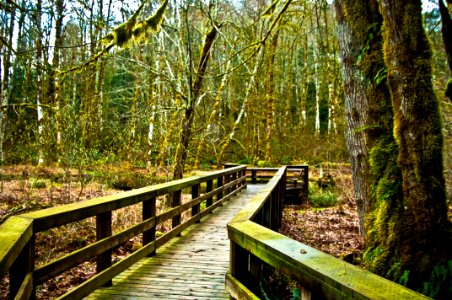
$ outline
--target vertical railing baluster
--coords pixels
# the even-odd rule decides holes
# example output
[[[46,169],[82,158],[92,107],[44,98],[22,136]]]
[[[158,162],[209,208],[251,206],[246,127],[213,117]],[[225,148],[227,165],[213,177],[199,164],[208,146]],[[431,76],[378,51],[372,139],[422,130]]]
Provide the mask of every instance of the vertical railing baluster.
[[[232,181],[236,180],[238,176],[236,175],[238,175],[237,172],[235,172],[231,174],[232,179],[230,180]],[[233,185],[231,189],[231,192],[237,190],[238,186],[239,185]]]
[[[252,172],[252,178],[251,182],[253,183],[257,183],[257,170],[254,169],[250,172]]]
[[[249,253],[244,249],[238,245],[231,241],[230,246],[230,272],[233,277],[246,286],[248,286],[249,274]]]
[[[143,221],[152,218],[156,216],[156,197],[154,196],[155,197],[150,197],[150,199],[143,201],[142,208],[142,215]],[[142,241],[143,246],[147,245],[155,240],[156,224],[154,224],[154,226],[150,229],[143,232],[143,243]],[[154,256],[156,253],[155,249],[154,251],[149,254],[148,256]]]
[[[181,205],[181,200],[182,192],[183,191],[179,190],[172,193],[172,208],[177,207]],[[181,224],[181,215],[179,214],[172,218],[172,228],[174,228],[177,226]]]
[[[96,237],[98,241],[104,238],[108,237],[112,235],[112,211],[106,211],[108,212],[101,213],[96,216]],[[96,272],[99,273],[111,266],[112,250],[110,249],[101,254],[97,256]],[[109,286],[113,284],[111,280],[106,282],[105,286]]]
[[[253,292],[256,293],[260,290],[260,285],[259,285],[262,275],[262,271],[263,263],[259,258],[254,255],[250,253],[249,254],[249,274],[248,278],[249,282],[248,285]]]
[[[224,177],[224,183],[225,185],[229,183],[231,181],[230,178],[230,174],[226,174]],[[226,188],[225,190],[225,194],[228,195],[230,192],[231,188]]]
[[[206,183],[206,193],[208,193],[212,191],[213,189],[213,180],[208,180]],[[212,197],[208,197],[210,198],[206,199],[206,207],[208,207],[212,205],[213,203],[213,199]]]
[[[309,184],[309,167],[307,164],[303,169],[303,181],[305,184],[305,192],[306,200],[309,194],[309,188],[308,190]]]
[[[223,176],[219,176],[217,179],[217,188],[219,188],[223,186],[223,182],[224,182]],[[223,197],[223,191],[220,191],[217,195],[217,196],[216,200],[218,201],[222,199]]]
[[[23,249],[9,269],[10,283],[9,285],[10,299],[14,299],[22,284],[27,274],[32,271],[34,267],[35,253],[34,249],[35,245],[35,235],[33,234],[30,240]],[[35,294],[35,287],[33,283],[33,289],[31,293],[31,298],[34,298]]]
[[[192,200],[193,200],[199,197],[200,193],[199,188],[200,188],[200,184],[196,184],[191,187],[191,192]],[[192,217],[196,215],[200,212],[200,202],[192,207]],[[201,220],[196,221],[199,223],[200,221]]]

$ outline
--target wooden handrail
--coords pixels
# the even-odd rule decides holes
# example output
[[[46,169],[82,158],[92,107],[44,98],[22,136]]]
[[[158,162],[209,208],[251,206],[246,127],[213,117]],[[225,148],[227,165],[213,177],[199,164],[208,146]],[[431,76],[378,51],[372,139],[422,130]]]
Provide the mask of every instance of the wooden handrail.
[[[227,290],[232,298],[239,299],[259,299],[258,295],[263,266],[266,264],[296,280],[303,288],[303,299],[348,299],[428,299],[425,296],[367,271],[350,264],[276,232],[280,224],[286,179],[286,173],[289,167],[282,167],[261,191],[254,197],[247,204],[228,225],[228,236],[231,242],[230,269],[225,277]]]
[[[10,280],[10,297],[22,299],[33,297],[36,286],[92,258],[97,257],[97,274],[60,298],[65,299],[79,299],[105,284],[109,283],[113,277],[126,269],[145,256],[153,255],[158,248],[209,213],[242,189],[246,188],[246,166],[237,166],[232,168],[212,172],[206,175],[192,177],[85,201],[51,208],[11,217],[0,226],[0,278],[9,272]],[[36,233],[56,227],[96,216],[96,228],[98,241],[36,268],[34,264],[34,242]],[[111,214],[114,210],[132,205],[143,202],[143,221],[115,234],[111,234]],[[190,187],[192,191],[192,200],[174,207],[156,216],[155,206],[156,197],[162,195],[172,195]],[[112,264],[111,257],[111,250],[120,245],[143,232],[143,246],[138,250],[119,262]],[[155,226],[173,218],[173,225],[171,230],[158,238],[155,237]],[[175,223],[174,218],[191,209],[192,213],[191,217],[183,223]],[[200,184],[206,182],[206,191],[202,196],[200,192]],[[201,210],[200,203],[206,200],[206,208]]]

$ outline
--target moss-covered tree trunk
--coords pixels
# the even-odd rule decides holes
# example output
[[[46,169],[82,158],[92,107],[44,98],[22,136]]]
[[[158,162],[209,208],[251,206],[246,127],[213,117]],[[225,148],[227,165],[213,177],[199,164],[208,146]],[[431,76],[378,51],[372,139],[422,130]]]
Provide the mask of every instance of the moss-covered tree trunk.
[[[183,177],[184,167],[187,156],[188,148],[192,135],[192,129],[194,117],[196,102],[199,96],[203,80],[207,67],[210,56],[210,52],[217,33],[216,27],[212,27],[210,31],[206,34],[198,66],[195,80],[191,89],[190,98],[184,111],[184,114],[182,122],[182,128],[180,134],[180,141],[176,149],[174,173],[173,174],[173,179],[179,179]]]
[[[226,73],[223,76],[218,89],[217,92],[211,113],[210,113],[207,125],[203,130],[203,132],[201,132],[201,136],[199,142],[196,154],[194,166],[195,169],[199,169],[201,164],[202,155],[204,155],[206,148],[207,144],[206,140],[210,130],[215,123],[218,122],[218,117],[224,89],[225,87],[230,73]],[[231,60],[228,60],[225,70],[225,72],[229,71],[231,63]]]
[[[269,70],[268,87],[267,101],[266,118],[266,133],[265,156],[265,161],[272,161],[272,128],[274,124],[273,116],[275,108],[274,107],[274,84],[275,86],[274,77],[274,69],[275,59],[278,43],[279,32],[277,30],[273,36],[270,48]]]
[[[449,68],[452,72],[452,20],[450,16],[449,11],[447,7],[444,3],[443,0],[439,0],[439,8],[441,19],[442,27],[441,25],[441,30],[444,44],[446,52]]]
[[[365,222],[367,216],[371,216],[371,212],[381,203],[377,203],[376,194],[380,180],[384,181],[387,177],[393,177],[387,184],[392,184],[398,178],[396,163],[393,158],[396,154],[397,149],[392,134],[392,112],[389,94],[385,78],[385,66],[383,61],[382,42],[380,31],[382,21],[377,2],[342,0],[335,2],[335,6],[338,25],[338,34],[341,57],[344,84],[345,108],[347,127],[345,134],[351,161],[355,194],[360,222],[360,227],[364,236],[373,229],[372,218]],[[393,195],[387,195],[387,201],[397,200],[397,186],[395,186]],[[376,163],[381,160],[382,164],[371,165],[371,155]],[[385,237],[389,234],[381,232]]]
[[[400,260],[402,276],[407,285],[433,295],[442,280],[445,275],[448,281],[443,283],[451,296],[452,251],[450,251],[451,237],[449,230],[450,225],[447,219],[447,213],[442,151],[443,142],[441,118],[437,99],[432,86],[431,53],[430,45],[423,27],[421,1],[417,0],[396,1],[382,0],[380,4],[384,22],[384,55],[388,71],[388,79],[394,110],[394,132],[399,148],[398,161],[403,177],[402,184],[403,202],[397,251]],[[449,259],[449,269],[445,265]],[[437,278],[430,279],[431,274]]]
[[[364,265],[374,272],[432,296],[443,298],[450,297],[451,275],[452,264],[450,250],[450,236],[447,232],[450,225],[446,217],[445,192],[442,170],[442,142],[440,118],[437,101],[432,89],[429,45],[422,26],[420,1],[381,1],[382,15],[376,1],[365,2],[349,0],[336,1],[339,38],[342,57],[348,127],[347,142],[350,153],[361,222],[366,232],[366,251],[364,255]],[[381,28],[383,15],[385,20],[385,42],[383,63]]]
[[[442,22],[441,30],[445,49],[449,68],[452,72],[452,20],[447,7],[444,3],[443,0],[439,0],[439,9],[441,17],[441,24]],[[452,78],[450,78],[447,84],[445,95],[452,101]]]

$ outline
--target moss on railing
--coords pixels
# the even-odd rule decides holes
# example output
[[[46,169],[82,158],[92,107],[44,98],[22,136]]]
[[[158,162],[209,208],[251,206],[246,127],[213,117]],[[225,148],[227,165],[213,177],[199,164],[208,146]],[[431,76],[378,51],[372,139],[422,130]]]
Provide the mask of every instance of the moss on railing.
[[[33,296],[35,286],[95,257],[98,259],[98,274],[65,295],[61,298],[78,299],[88,294],[95,289],[109,282],[113,277],[129,267],[143,257],[155,253],[155,250],[209,213],[246,186],[246,166],[239,166],[229,169],[216,171],[203,176],[196,176],[188,178],[80,202],[46,209],[12,217],[0,226],[0,278],[9,272],[10,282],[10,298],[18,297],[25,299]],[[66,255],[37,268],[34,264],[34,235],[39,232],[88,218],[96,217],[96,227],[98,241]],[[143,202],[143,221],[113,235],[111,229],[112,224],[111,211],[132,205]],[[190,187],[192,191],[192,199],[184,204],[179,202],[176,206],[156,216],[155,205],[156,197],[160,195],[172,195]],[[112,264],[111,250],[133,237],[143,233],[143,247],[119,262]],[[190,218],[183,223],[174,223],[170,231],[159,237],[155,238],[155,226],[172,218],[176,218],[186,211],[191,209],[192,213]],[[206,183],[206,192],[201,196],[199,189],[201,183]],[[203,201],[207,202],[202,211],[200,205]],[[213,187],[213,179],[216,179],[216,188]]]
[[[244,207],[228,225],[228,235],[231,242],[231,252],[230,271],[226,276],[226,287],[232,297],[247,299],[256,299],[264,263],[296,280],[303,288],[305,297],[316,299],[428,299],[425,296],[374,274],[345,262],[311,247],[291,239],[274,231],[274,224],[279,224],[280,220],[275,220],[276,216],[281,218],[281,211],[284,198],[281,186],[285,186],[285,176],[286,168],[282,167],[275,175],[261,192],[251,199],[248,204]]]

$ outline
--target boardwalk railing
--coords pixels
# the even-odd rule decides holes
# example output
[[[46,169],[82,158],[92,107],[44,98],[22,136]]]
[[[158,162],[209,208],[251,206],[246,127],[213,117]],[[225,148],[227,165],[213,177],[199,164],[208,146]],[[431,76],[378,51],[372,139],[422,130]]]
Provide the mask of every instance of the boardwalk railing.
[[[302,299],[425,299],[425,296],[352,265],[320,251],[298,242],[276,232],[279,227],[281,220],[286,181],[286,175],[287,167],[282,167],[261,191],[254,197],[247,204],[228,225],[228,234],[231,244],[230,269],[226,276],[226,287],[231,297],[237,299],[259,299],[263,268],[265,264],[287,275],[301,286]]]
[[[114,276],[125,270],[143,257],[155,254],[156,250],[172,238],[203,217],[246,186],[246,166],[238,166],[224,170],[216,171],[204,176],[197,176],[85,201],[42,210],[11,217],[0,226],[0,279],[9,273],[11,299],[24,299],[33,298],[36,286],[68,270],[94,258],[97,258],[97,274],[63,296],[62,299],[79,299],[100,287],[109,284]],[[85,219],[91,217],[96,217],[97,242],[94,243],[39,267],[35,267],[35,235],[39,232]],[[118,233],[112,235],[112,211],[139,203],[142,203],[142,222]],[[112,249],[139,235],[143,233],[143,247],[118,262],[112,264]],[[156,196],[168,195],[172,200],[172,208],[156,216]],[[155,230],[157,225],[172,219],[172,229],[156,239]],[[182,204],[181,197],[183,189],[191,189],[192,200]],[[191,217],[183,223],[181,220],[181,213],[191,209]],[[200,189],[201,183],[205,184],[205,193],[201,196]],[[201,204],[204,200],[206,209],[201,209]]]
[[[252,183],[257,183],[268,182],[274,176],[276,172],[278,172],[279,168],[273,167],[247,167],[246,172],[247,180]],[[295,179],[301,182],[304,182],[307,186],[308,180],[308,174],[309,166],[306,164],[302,164],[300,165],[288,165],[286,171],[286,175],[288,180]],[[224,168],[236,167],[238,164],[227,163],[229,164],[224,164]]]

